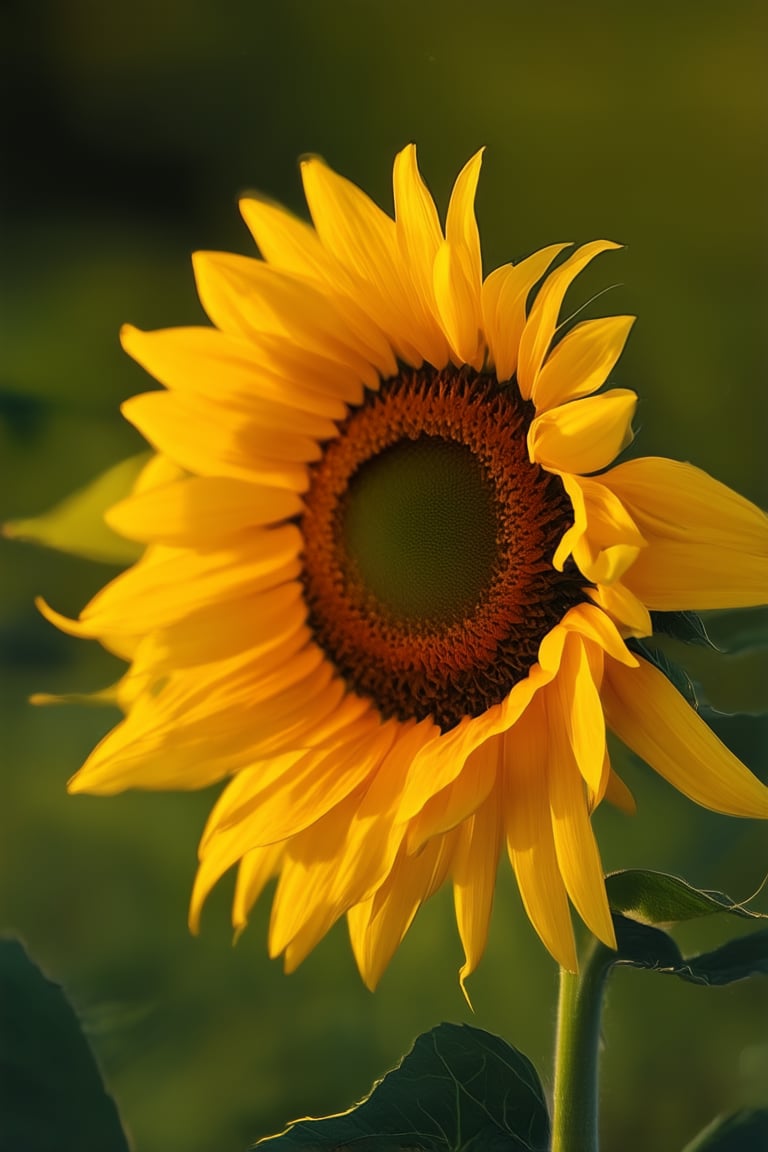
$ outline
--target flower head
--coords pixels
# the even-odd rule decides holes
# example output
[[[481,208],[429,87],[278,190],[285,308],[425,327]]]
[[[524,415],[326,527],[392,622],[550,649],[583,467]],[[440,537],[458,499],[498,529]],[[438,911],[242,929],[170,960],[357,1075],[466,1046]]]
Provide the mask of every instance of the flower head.
[[[565,291],[590,261],[617,244],[555,245],[484,276],[473,201],[482,157],[472,157],[455,182],[444,231],[409,146],[394,161],[394,220],[317,158],[304,161],[302,174],[313,227],[264,200],[246,199],[241,209],[264,259],[201,252],[194,260],[199,294],[213,326],[151,332],[123,329],[124,348],[166,388],[130,399],[123,410],[157,452],[131,497],[113,507],[107,520],[119,533],[147,545],[142,559],[98,594],[73,624],[46,610],[62,627],[100,641],[131,663],[116,692],[125,716],[71,781],[71,790],[110,794],[128,787],[191,789],[229,778],[204,831],[190,917],[196,926],[205,896],[226,869],[239,865],[233,920],[239,929],[270,878],[277,876],[268,944],[293,969],[343,914],[363,979],[374,985],[425,899],[450,881],[469,974],[484,951],[499,855],[508,852],[530,920],[549,950],[567,968],[576,965],[570,905],[609,946],[615,938],[589,813],[605,798],[630,807],[631,797],[609,762],[606,727],[695,802],[735,816],[768,816],[768,790],[725,748],[662,673],[634,650],[630,640],[652,634],[650,611],[750,605],[764,597],[768,567],[766,519],[756,507],[690,465],[653,457],[611,464],[630,439],[636,394],[604,385],[623,349],[633,318],[620,315],[559,327]]]

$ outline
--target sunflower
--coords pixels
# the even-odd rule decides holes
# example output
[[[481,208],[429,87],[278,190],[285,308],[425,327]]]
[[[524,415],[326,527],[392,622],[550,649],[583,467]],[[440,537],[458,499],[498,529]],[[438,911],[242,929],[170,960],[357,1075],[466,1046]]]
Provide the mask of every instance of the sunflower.
[[[232,921],[239,930],[268,882],[276,876],[268,948],[293,970],[343,914],[364,982],[374,987],[424,900],[451,882],[467,978],[484,951],[499,857],[508,853],[530,921],[561,965],[576,969],[571,905],[599,940],[616,945],[590,814],[603,798],[629,809],[633,800],[608,759],[607,729],[693,801],[729,815],[768,817],[768,791],[727,749],[635,641],[652,633],[651,612],[732,607],[761,603],[768,579],[768,522],[760,509],[689,464],[651,457],[611,464],[630,440],[636,394],[623,388],[604,388],[634,322],[628,315],[560,324],[564,295],[581,270],[615,243],[557,244],[483,276],[474,202],[482,154],[468,161],[452,189],[444,231],[410,146],[394,161],[394,219],[317,157],[301,164],[312,226],[265,200],[245,198],[241,211],[264,259],[200,252],[193,261],[199,294],[213,326],[121,333],[125,349],[166,388],[129,399],[123,412],[157,451],[131,496],[110,509],[108,523],[146,548],[140,560],[96,595],[75,623],[44,609],[63,629],[100,641],[131,664],[114,693],[125,715],[70,782],[71,792],[114,793],[126,788],[195,789],[229,778],[205,828],[189,917],[195,931],[207,892],[228,869],[238,864]]]

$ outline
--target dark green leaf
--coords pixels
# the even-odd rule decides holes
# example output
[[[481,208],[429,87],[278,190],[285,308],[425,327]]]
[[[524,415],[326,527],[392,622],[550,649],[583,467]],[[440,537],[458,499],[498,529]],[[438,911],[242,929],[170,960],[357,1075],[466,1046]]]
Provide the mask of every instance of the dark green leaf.
[[[676,974],[691,982],[711,986],[722,986],[754,975],[768,974],[768,929],[762,929],[756,932],[727,942],[716,949],[693,957],[686,958],[683,968]]]
[[[683,1152],[764,1152],[768,1147],[768,1109],[741,1110],[727,1117],[719,1117],[683,1148]]]
[[[612,964],[627,964],[646,969],[664,971],[673,973],[686,963],[675,941],[663,931],[620,915],[614,915],[613,919],[617,942],[617,949]]]
[[[667,635],[684,643],[705,646],[717,651],[721,651],[709,635],[703,621],[697,613],[690,611],[670,611],[666,612],[650,612],[654,634]]]
[[[688,982],[706,986],[723,986],[755,975],[768,974],[768,928],[727,942],[714,950],[694,956],[683,957],[676,943],[667,933],[643,923],[614,914],[613,918],[617,942],[616,953],[605,948],[605,968],[619,964],[657,971],[664,974],[676,976]]]
[[[129,1152],[113,1100],[106,1094],[97,1066],[74,1012],[59,986],[49,981],[30,960],[20,942],[0,940],[0,1146],[3,1152]]]
[[[739,655],[768,647],[768,613],[763,607],[748,609],[736,609],[710,614],[709,619],[710,626],[720,649],[729,655]]]
[[[748,910],[720,892],[697,889],[682,879],[659,872],[643,870],[623,870],[611,874],[605,879],[610,907],[614,911],[646,924],[673,923],[724,912],[747,918],[767,918],[760,914]]]
[[[352,1110],[328,1117],[295,1121],[284,1133],[260,1141],[258,1147],[272,1147],[275,1152],[289,1152],[296,1149],[342,1152],[498,1152],[544,1152],[549,1142],[549,1122],[542,1089],[533,1065],[520,1053],[497,1036],[465,1025],[443,1024],[420,1036],[402,1062],[375,1085],[370,1095]]]

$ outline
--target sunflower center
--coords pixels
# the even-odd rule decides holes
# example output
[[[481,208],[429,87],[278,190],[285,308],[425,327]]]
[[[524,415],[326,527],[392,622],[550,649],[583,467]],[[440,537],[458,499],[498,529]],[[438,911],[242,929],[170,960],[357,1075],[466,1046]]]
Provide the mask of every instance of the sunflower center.
[[[414,440],[403,440],[364,463],[350,481],[343,519],[343,539],[358,578],[378,601],[395,616],[419,625],[429,618],[446,622],[467,615],[490,584],[498,556],[497,527],[493,490],[478,459],[466,445],[435,436],[422,436]]]
[[[529,462],[526,441],[533,406],[521,400],[514,381],[500,387],[491,376],[452,369],[405,371],[348,416],[313,468],[301,523],[304,542],[303,581],[310,629],[329,659],[353,690],[372,699],[384,717],[431,718],[445,730],[500,703],[537,660],[540,641],[571,607],[585,599],[583,576],[571,565],[561,574],[552,567],[553,552],[572,520],[571,505],[559,479]]]

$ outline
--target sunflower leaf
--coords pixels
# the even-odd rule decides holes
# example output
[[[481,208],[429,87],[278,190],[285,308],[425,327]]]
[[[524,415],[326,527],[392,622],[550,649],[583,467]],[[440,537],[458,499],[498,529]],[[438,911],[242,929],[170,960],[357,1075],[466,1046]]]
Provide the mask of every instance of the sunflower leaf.
[[[48,980],[29,958],[23,946],[16,940],[0,940],[0,1110],[3,1148],[33,1149],[37,1152],[77,1152],[97,1148],[102,1152],[129,1152],[113,1099],[106,1094],[97,1065],[73,1010],[59,986]]]
[[[710,626],[716,638],[718,647],[723,653],[736,656],[768,648],[768,612],[762,607],[748,609],[744,608],[727,610],[711,614],[709,618]]]
[[[768,928],[729,941],[714,950],[689,957],[683,957],[677,945],[668,934],[657,928],[613,913],[617,944],[616,952],[606,951],[605,962],[607,967],[620,964],[658,971],[663,974],[676,976],[690,983],[707,986],[722,986],[756,975],[768,974]]]
[[[528,1059],[500,1038],[470,1026],[444,1023],[419,1037],[401,1063],[376,1084],[368,1097],[353,1109],[334,1116],[294,1121],[283,1133],[260,1141],[257,1146],[284,1152],[295,1149],[343,1152],[506,1152],[544,1152],[549,1143],[549,1122],[543,1092],[535,1069]]]
[[[768,1148],[768,1107],[758,1109],[745,1109],[730,1115],[717,1118],[684,1147],[683,1152],[746,1152]]]
[[[636,967],[673,973],[685,963],[677,944],[668,934],[656,928],[622,916],[614,914],[613,921],[616,935],[617,947],[616,952],[608,962],[612,964],[627,964]]]
[[[710,986],[723,986],[756,975],[768,975],[768,929],[763,929],[732,940],[711,951],[687,958],[682,969],[675,973],[688,982]]]
[[[683,643],[708,647],[716,651],[722,651],[709,635],[702,619],[696,612],[690,611],[651,612],[651,619],[654,633],[669,636]]]
[[[625,870],[613,873],[606,877],[606,888],[611,909],[642,923],[650,925],[673,923],[724,912],[742,917],[759,919],[766,918],[763,914],[749,910],[720,892],[697,889],[680,878],[649,870]]]

